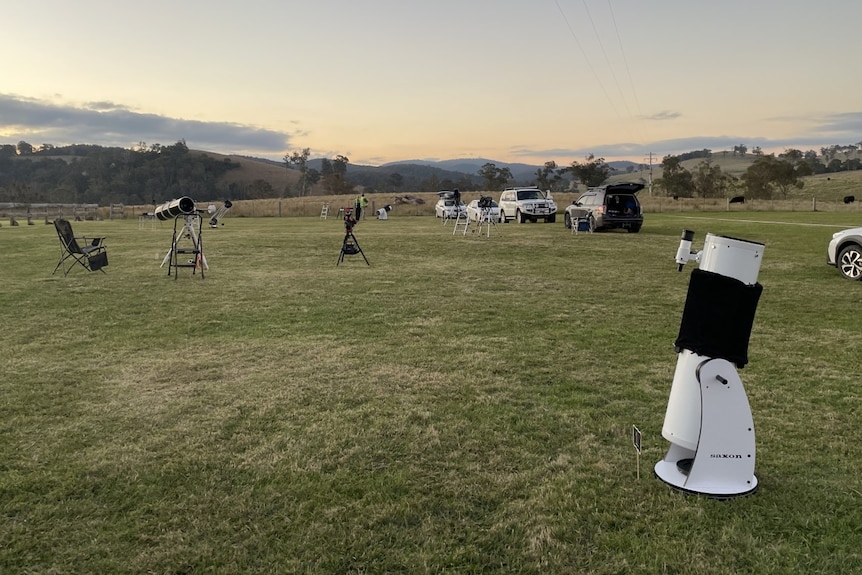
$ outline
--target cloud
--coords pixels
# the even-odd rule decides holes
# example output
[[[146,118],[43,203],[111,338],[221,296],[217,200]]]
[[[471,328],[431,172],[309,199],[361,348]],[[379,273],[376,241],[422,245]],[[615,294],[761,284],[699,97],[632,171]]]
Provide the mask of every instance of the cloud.
[[[843,142],[844,143],[859,143],[862,139],[862,112],[851,112],[849,113],[838,113],[829,115],[819,120],[819,124],[815,129],[830,134],[833,138],[839,135],[843,136],[852,140],[852,142]],[[832,142],[837,144],[842,142]]]
[[[659,158],[697,150],[707,149],[717,152],[725,150],[731,151],[734,146],[745,144],[750,150],[758,146],[766,153],[780,153],[789,148],[799,149],[805,151],[811,149],[817,150],[821,147],[842,144],[858,144],[862,139],[862,113],[834,114],[821,120],[816,127],[804,134],[786,138],[773,138],[737,135],[729,136],[696,136],[655,141],[644,144],[620,143],[574,148],[547,148],[543,149],[523,147],[516,147],[509,150],[512,155],[532,160],[555,158],[569,158],[579,160],[592,154],[597,158],[601,157],[607,160],[628,159],[635,161],[645,161],[650,152]]]
[[[643,116],[644,119],[649,120],[660,121],[673,120],[678,118],[682,116],[682,114],[678,112],[662,111],[651,115]]]
[[[37,145],[48,143],[59,146],[76,143],[109,146],[130,147],[142,142],[168,145],[183,139],[190,148],[222,153],[231,153],[280,159],[291,146],[292,139],[304,137],[308,133],[294,120],[290,133],[235,123],[188,120],[141,112],[111,101],[94,101],[78,105],[61,104],[9,94],[0,94],[0,141],[14,144],[21,140]],[[862,141],[862,112],[845,112],[816,117],[790,118],[795,122],[806,126],[798,135],[782,138],[773,138],[745,135],[695,136],[640,143],[622,142],[594,146],[565,148],[536,148],[516,145],[510,149],[511,155],[532,163],[556,159],[563,161],[581,160],[591,154],[608,160],[623,159],[644,162],[650,153],[659,157],[704,149],[720,152],[744,143],[749,149],[760,147],[765,153],[782,152],[789,147],[804,150],[834,145],[855,144]],[[669,121],[681,117],[681,113],[665,110],[649,116],[652,121]],[[382,158],[366,158],[360,161],[376,165],[383,162]],[[329,157],[341,152],[316,152],[314,156]],[[771,118],[776,121],[785,121],[789,118]]]
[[[142,142],[168,144],[184,139],[190,148],[203,149],[214,152],[270,155],[283,153],[290,145],[291,135],[284,132],[229,122],[207,122],[175,118],[133,111],[126,106],[110,102],[91,102],[81,106],[64,105],[7,94],[0,94],[0,136],[16,143],[21,140],[36,144],[49,143],[57,146],[79,143],[126,147]]]

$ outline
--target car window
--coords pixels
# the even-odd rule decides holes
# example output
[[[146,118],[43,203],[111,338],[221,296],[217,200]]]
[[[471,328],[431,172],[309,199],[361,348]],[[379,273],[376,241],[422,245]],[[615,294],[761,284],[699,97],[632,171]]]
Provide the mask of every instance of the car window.
[[[517,192],[519,200],[523,200],[544,199],[544,197],[539,190],[526,190],[522,191]]]
[[[626,207],[632,207],[637,205],[637,200],[632,194],[613,194],[608,196],[608,205],[616,208],[623,209]]]

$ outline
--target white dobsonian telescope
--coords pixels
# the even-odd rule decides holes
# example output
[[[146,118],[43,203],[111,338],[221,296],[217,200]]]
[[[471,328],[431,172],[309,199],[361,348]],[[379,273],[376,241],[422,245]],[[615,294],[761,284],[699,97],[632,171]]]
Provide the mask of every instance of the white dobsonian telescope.
[[[678,358],[661,435],[671,443],[665,458],[655,465],[654,472],[659,479],[683,491],[723,499],[750,494],[756,490],[754,424],[747,397],[737,370],[748,363],[747,350],[755,312],[763,288],[757,281],[764,249],[763,244],[707,233],[702,252],[690,252],[694,231],[684,230],[676,257],[680,272],[687,261],[699,261],[699,268],[692,271],[676,347]]]
[[[378,221],[379,220],[388,220],[388,212],[392,210],[391,205],[386,205],[376,211]]]

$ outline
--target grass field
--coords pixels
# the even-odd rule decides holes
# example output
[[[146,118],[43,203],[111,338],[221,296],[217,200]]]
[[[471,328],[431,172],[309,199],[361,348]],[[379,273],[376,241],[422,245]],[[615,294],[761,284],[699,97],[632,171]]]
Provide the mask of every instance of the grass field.
[[[570,234],[562,224],[498,225],[488,237],[456,236],[432,216],[361,222],[354,231],[372,265],[353,255],[336,267],[344,229],[339,219],[227,217],[219,230],[203,229],[203,245],[210,267],[203,280],[184,269],[176,281],[160,265],[170,245],[172,225],[140,229],[137,220],[74,222],[77,235],[106,235],[110,264],[103,273],[50,274],[60,253],[53,226],[0,227],[4,259],[0,272],[0,573],[38,574],[107,573],[503,573],[846,574],[862,572],[862,480],[860,476],[860,372],[862,283],[845,281],[824,260],[831,233],[860,223],[858,213],[649,213],[642,233]],[[761,296],[743,377],[756,425],[758,493],[725,502],[678,493],[651,475],[669,445],[660,435],[676,358],[674,349],[691,267],[679,274],[673,261],[682,228],[695,229],[698,248],[707,231],[765,243]],[[632,424],[644,433],[639,479],[631,436]]]

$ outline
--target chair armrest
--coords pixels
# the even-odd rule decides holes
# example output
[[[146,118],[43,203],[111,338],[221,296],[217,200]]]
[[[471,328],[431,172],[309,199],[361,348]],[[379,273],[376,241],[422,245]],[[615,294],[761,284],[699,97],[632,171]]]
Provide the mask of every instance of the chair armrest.
[[[79,239],[82,239],[84,243],[90,242],[91,247],[92,246],[100,246],[102,243],[106,238],[104,237],[99,237],[89,238],[85,236],[83,236]]]

